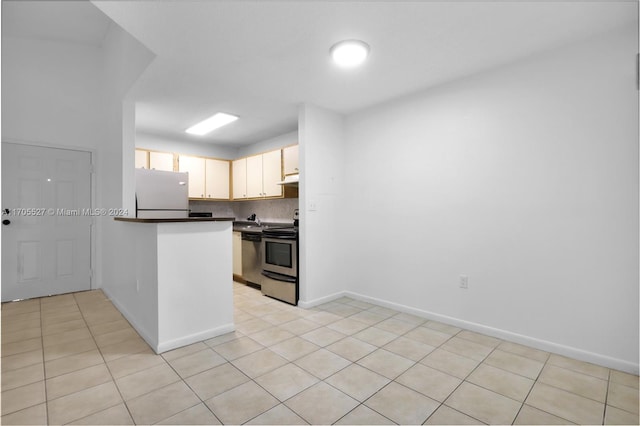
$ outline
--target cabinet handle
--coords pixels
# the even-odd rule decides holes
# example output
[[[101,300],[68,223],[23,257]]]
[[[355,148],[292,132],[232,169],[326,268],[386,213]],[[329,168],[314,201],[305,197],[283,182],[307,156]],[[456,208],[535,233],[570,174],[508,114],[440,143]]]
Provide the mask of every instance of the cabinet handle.
[[[201,198],[204,198],[204,194],[201,194]]]
[[[298,168],[294,168],[295,171],[299,171],[299,169]]]
[[[211,198],[211,194],[208,194],[208,197]]]

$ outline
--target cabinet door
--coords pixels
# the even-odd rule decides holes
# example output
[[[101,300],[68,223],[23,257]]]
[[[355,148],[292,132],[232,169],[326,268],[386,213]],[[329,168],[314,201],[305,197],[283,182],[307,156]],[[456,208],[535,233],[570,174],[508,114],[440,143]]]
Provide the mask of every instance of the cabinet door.
[[[236,160],[232,162],[232,177],[233,195],[233,199],[242,199],[247,198],[247,169],[246,158],[241,158],[243,159]]]
[[[149,168],[151,169],[169,171],[174,171],[173,158],[173,154],[171,153],[149,151]]]
[[[206,194],[206,198],[225,199],[229,199],[229,163],[228,161],[213,159],[206,159],[205,164],[205,173],[206,179],[205,184]]]
[[[149,152],[145,150],[141,150],[137,149],[135,151],[135,168],[143,168],[148,169],[149,166],[148,161],[148,156]]]
[[[233,232],[233,245],[232,243],[233,249],[233,274],[242,277],[242,247],[241,232]]]
[[[299,173],[299,149],[298,145],[294,145],[283,149],[284,166],[284,175],[288,175],[295,174]]]
[[[188,192],[189,198],[205,198],[205,158],[186,156],[180,155],[179,160],[179,172],[189,172],[189,187]]]
[[[246,173],[247,197],[252,198],[263,197],[263,170],[262,155],[257,155],[246,158]]]
[[[282,196],[282,186],[276,183],[282,181],[282,162],[281,151],[277,150],[263,154],[262,159],[263,185],[263,196],[271,197],[276,196]]]

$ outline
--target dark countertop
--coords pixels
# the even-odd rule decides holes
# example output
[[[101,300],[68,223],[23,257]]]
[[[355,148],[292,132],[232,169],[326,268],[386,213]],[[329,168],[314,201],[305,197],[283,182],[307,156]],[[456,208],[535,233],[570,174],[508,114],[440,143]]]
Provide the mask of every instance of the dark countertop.
[[[224,221],[233,221],[236,219],[232,217],[207,217],[203,218],[201,217],[179,218],[153,219],[136,218],[124,217],[115,217],[114,220],[118,221],[138,223],[163,223],[186,222],[201,222]]]
[[[263,229],[275,227],[293,227],[293,222],[264,222],[259,225],[255,222],[249,221],[234,221],[233,226],[233,231],[237,232],[254,233],[261,233]]]

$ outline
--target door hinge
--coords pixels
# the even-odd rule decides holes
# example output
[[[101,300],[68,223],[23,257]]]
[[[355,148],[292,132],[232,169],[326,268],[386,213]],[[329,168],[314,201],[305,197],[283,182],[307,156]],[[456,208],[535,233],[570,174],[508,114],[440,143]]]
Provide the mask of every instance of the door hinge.
[[[95,168],[94,164],[90,164],[89,167],[89,172],[92,174],[96,173],[95,172]]]

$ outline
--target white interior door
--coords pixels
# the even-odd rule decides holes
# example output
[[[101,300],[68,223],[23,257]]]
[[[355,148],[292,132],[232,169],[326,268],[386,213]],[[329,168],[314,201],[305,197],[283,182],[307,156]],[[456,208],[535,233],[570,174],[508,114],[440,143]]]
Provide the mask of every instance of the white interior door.
[[[18,144],[2,143],[2,289],[2,301],[22,299],[91,289],[91,229],[92,217],[89,211],[91,207],[91,152],[49,148]]]

